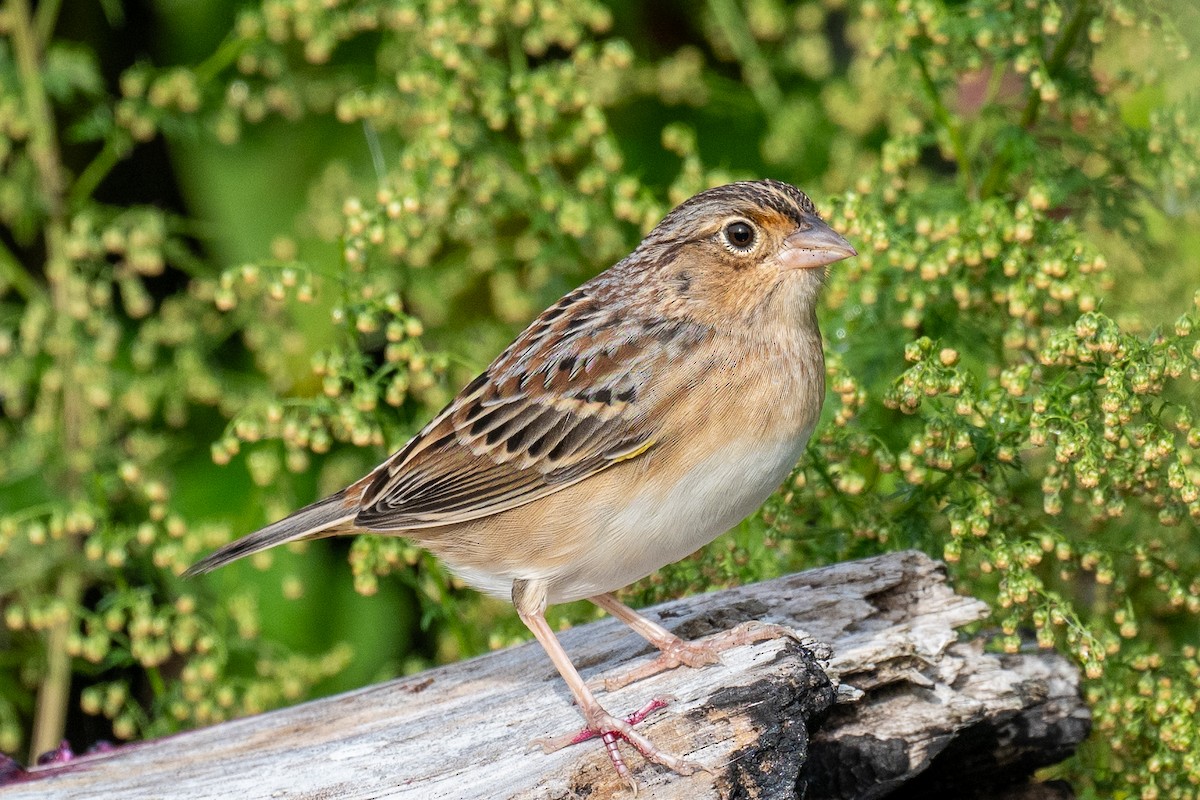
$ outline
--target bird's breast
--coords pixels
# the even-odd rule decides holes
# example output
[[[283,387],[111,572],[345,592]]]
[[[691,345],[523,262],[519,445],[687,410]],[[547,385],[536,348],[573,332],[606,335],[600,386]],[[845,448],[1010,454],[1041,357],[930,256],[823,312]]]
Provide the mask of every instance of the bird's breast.
[[[707,354],[693,352],[691,364],[681,364],[681,390],[670,393],[673,405],[659,404],[654,413],[663,421],[652,447],[646,452],[526,506],[457,527],[455,534],[422,541],[471,585],[502,597],[516,578],[544,582],[550,604],[572,601],[619,589],[672,562],[685,558],[753,513],[787,477],[798,460],[818,418],[824,390],[820,339],[799,342],[760,339],[757,348],[723,346]]]
[[[756,439],[731,439],[681,473],[657,472],[649,465],[645,481],[627,488],[622,496],[609,498],[593,517],[595,527],[586,556],[572,564],[551,582],[551,602],[565,602],[619,589],[668,564],[683,559],[751,515],[786,478],[801,454],[807,435],[767,442]]]

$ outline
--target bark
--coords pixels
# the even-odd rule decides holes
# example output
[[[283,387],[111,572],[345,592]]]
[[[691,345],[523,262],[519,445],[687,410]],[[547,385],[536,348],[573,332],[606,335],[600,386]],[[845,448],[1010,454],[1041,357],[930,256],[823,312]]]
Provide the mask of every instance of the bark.
[[[1054,653],[993,654],[958,629],[987,615],[984,603],[954,594],[940,564],[917,552],[903,552],[817,569],[753,585],[679,600],[653,608],[648,614],[685,638],[697,638],[753,619],[785,625],[800,632],[805,643],[777,639],[730,650],[721,664],[667,672],[598,697],[613,714],[628,714],[655,697],[670,696],[673,702],[638,726],[654,743],[711,769],[685,778],[643,761],[631,747],[621,746],[645,796],[657,798],[986,798],[996,800],[1069,797],[1060,787],[1028,784],[1032,770],[1066,757],[1089,730],[1089,715],[1079,696],[1077,671]],[[0,800],[203,798],[594,798],[630,796],[595,739],[546,755],[531,740],[577,731],[582,723],[562,682],[535,642],[357,691],[22,773],[0,789]],[[564,631],[562,641],[587,680],[620,673],[652,656],[648,645],[612,619]]]

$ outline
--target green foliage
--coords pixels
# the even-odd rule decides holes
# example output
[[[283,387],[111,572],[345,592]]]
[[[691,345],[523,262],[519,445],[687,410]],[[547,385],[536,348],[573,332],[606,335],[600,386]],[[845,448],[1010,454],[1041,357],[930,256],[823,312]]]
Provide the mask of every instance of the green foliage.
[[[374,601],[357,605],[323,541],[299,555],[266,553],[195,584],[175,577],[204,551],[354,479],[412,434],[540,308],[627,252],[672,203],[734,176],[777,176],[809,189],[863,255],[833,269],[824,304],[830,391],[825,420],[795,476],[762,513],[694,557],[640,583],[630,594],[643,602],[896,547],[920,547],[951,562],[961,590],[993,602],[996,648],[1060,647],[1084,669],[1098,735],[1063,771],[1090,797],[1193,797],[1200,779],[1196,697],[1200,691],[1200,298],[1196,267],[1200,244],[1200,71],[1187,49],[1197,18],[1185,2],[1137,11],[1111,0],[1057,3],[711,0],[706,5],[484,0],[472,4],[269,1],[245,9],[210,52],[186,67],[133,63],[108,80],[91,48],[55,39],[57,4],[14,1],[0,15],[0,402],[0,607],[0,751],[54,746],[71,705],[129,739],[227,718],[323,691],[352,658],[364,681],[506,644],[525,634],[504,605],[480,599],[404,540],[360,536],[348,550],[354,588]],[[114,176],[160,141],[169,142],[194,209],[178,213],[116,191]],[[596,613],[574,605],[555,612],[564,624]]]

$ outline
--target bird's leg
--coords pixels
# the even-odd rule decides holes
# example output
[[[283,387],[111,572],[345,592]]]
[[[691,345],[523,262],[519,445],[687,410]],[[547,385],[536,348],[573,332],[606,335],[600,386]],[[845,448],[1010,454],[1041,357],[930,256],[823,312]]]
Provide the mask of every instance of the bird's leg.
[[[595,738],[601,734],[586,728],[576,733],[553,738],[545,737],[537,739],[536,743],[543,747],[544,751],[548,753]],[[645,704],[642,708],[625,718],[625,722],[630,725],[636,725],[648,717],[654,712],[666,707],[669,703],[669,698],[653,698]]]
[[[616,599],[613,594],[604,594],[588,598],[611,615],[619,619],[661,651],[657,658],[618,676],[605,679],[602,684],[606,691],[612,691],[636,681],[682,665],[698,667],[720,661],[720,653],[734,647],[768,639],[785,637],[799,640],[795,632],[783,626],[753,621],[744,622],[731,629],[694,641],[684,640]]]
[[[588,688],[545,619],[545,590],[539,592],[533,582],[515,581],[513,597],[519,616],[541,644],[572,693],[585,720],[587,736],[581,733],[563,740],[546,740],[538,742],[549,752],[575,742],[599,736],[604,743],[616,771],[636,791],[637,786],[619,751],[618,739],[623,739],[633,746],[648,760],[666,767],[680,774],[687,775],[705,767],[696,763],[663,751],[635,730],[631,722],[614,717],[603,708]],[[648,706],[643,711],[648,714],[655,709]],[[637,714],[631,720],[637,721]]]

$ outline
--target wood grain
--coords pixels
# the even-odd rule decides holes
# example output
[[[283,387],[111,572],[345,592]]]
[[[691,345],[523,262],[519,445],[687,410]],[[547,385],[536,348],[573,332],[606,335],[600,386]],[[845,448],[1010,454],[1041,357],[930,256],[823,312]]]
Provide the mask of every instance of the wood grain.
[[[654,697],[671,696],[674,702],[639,726],[657,744],[704,764],[712,771],[682,778],[645,762],[629,747],[623,749],[646,798],[883,798],[898,790],[990,797],[966,791],[1022,783],[1033,769],[1064,757],[1088,731],[1075,669],[1053,653],[995,656],[957,630],[986,616],[986,606],[949,589],[941,565],[918,552],[902,552],[813,570],[758,584],[679,600],[656,607],[650,615],[686,638],[703,636],[752,618],[798,630],[813,646],[778,639],[731,650],[721,664],[666,673],[599,696],[612,713],[629,714]],[[582,723],[566,689],[539,647],[531,643],[341,695],[32,771],[0,789],[0,800],[222,799],[443,798],[628,798],[598,741],[588,742],[546,755],[531,741],[578,730]],[[607,619],[562,633],[563,642],[587,680],[602,678],[650,657],[647,645],[617,622]]]

